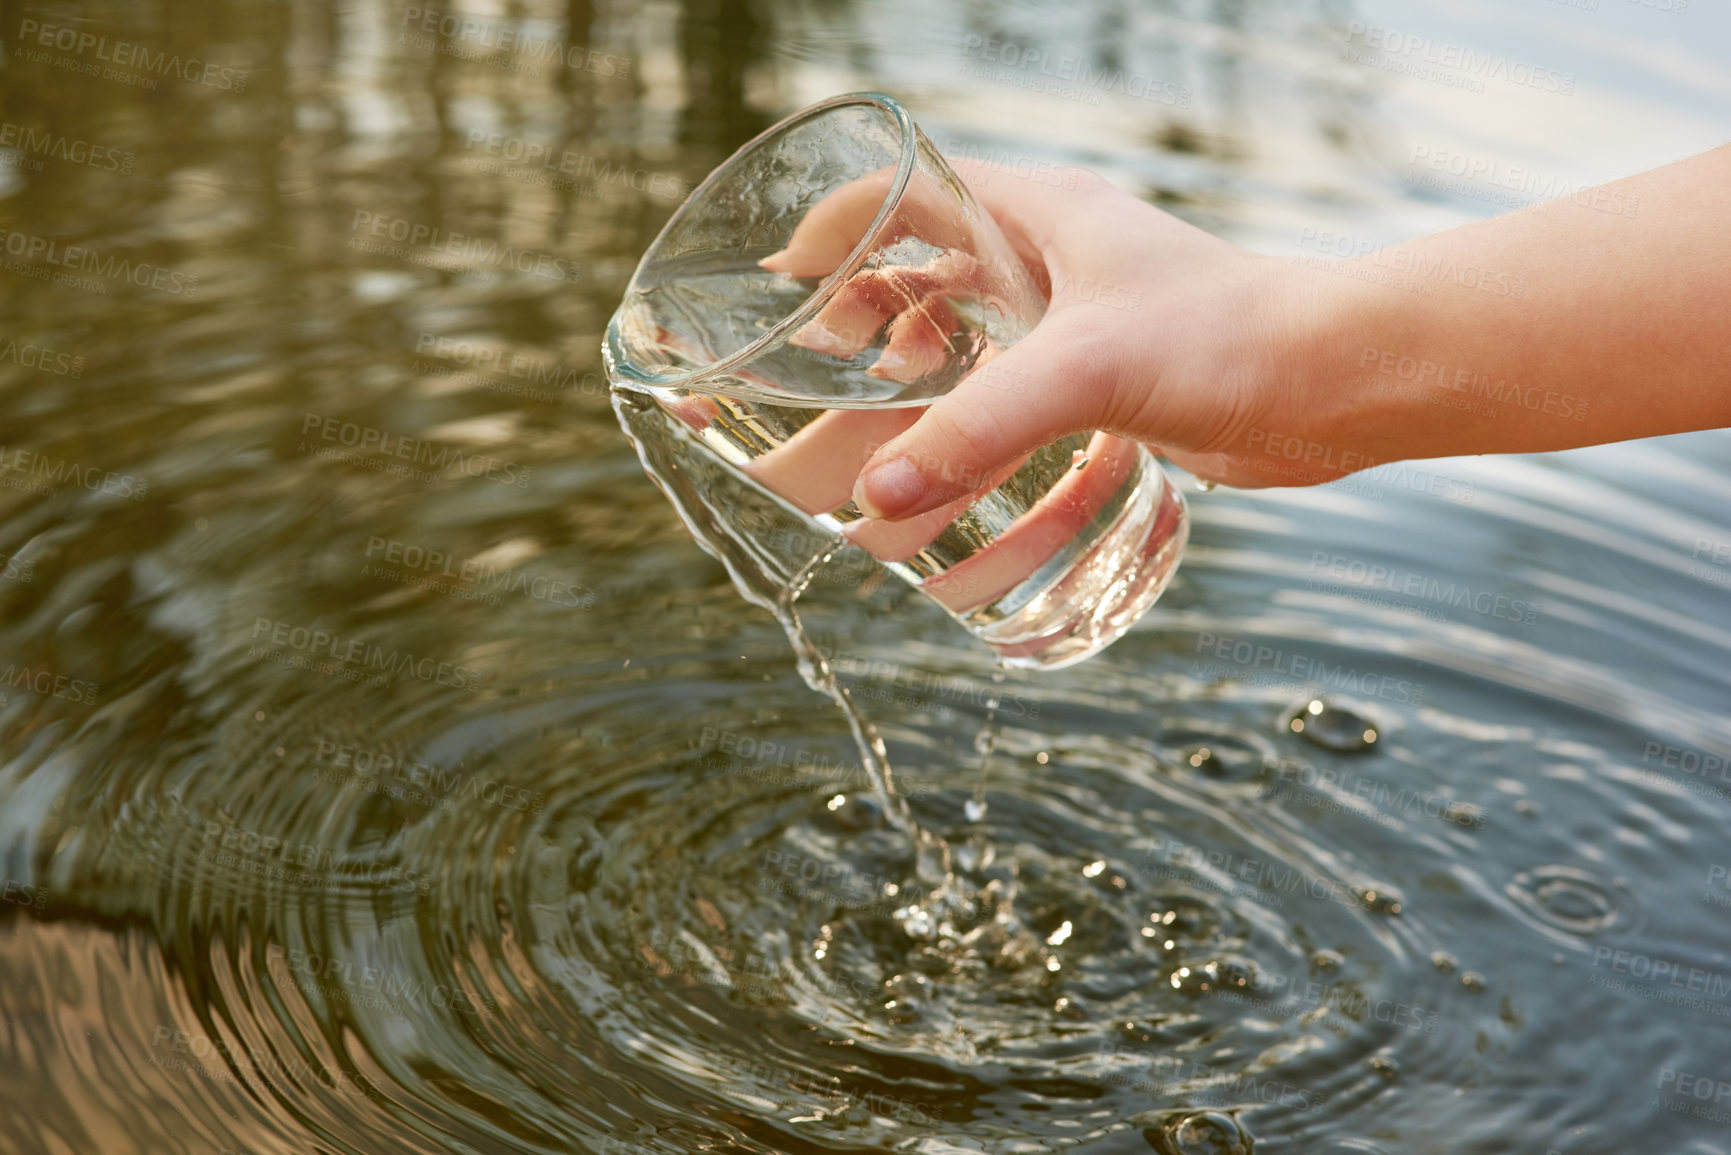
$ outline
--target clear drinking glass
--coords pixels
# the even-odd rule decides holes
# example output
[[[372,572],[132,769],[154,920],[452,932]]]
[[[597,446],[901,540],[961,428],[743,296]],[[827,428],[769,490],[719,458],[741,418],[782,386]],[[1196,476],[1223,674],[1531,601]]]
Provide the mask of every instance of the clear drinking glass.
[[[1107,434],[1076,435],[1041,449],[998,477],[964,479],[977,495],[898,523],[864,518],[850,498],[856,478],[875,449],[910,426],[925,407],[971,373],[1013,395],[1055,383],[1018,380],[991,365],[996,355],[1029,332],[1046,309],[1044,294],[997,227],[896,100],[879,93],[836,96],[795,113],[746,144],[696,188],[645,253],[608,328],[603,352],[613,385],[647,393],[722,461],[822,531],[841,533],[939,604],[1012,666],[1053,669],[1085,659],[1122,635],[1163,591],[1178,563],[1188,531],[1186,504],[1145,447]]]

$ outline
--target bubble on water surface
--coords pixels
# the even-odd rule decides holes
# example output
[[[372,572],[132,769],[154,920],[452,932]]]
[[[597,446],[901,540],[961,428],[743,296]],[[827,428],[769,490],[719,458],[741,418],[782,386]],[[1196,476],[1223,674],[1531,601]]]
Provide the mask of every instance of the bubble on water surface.
[[[1522,908],[1550,926],[1579,935],[1590,935],[1614,926],[1619,919],[1619,908],[1607,885],[1586,871],[1562,865],[1551,865],[1517,873],[1510,880],[1505,890]]]
[[[1369,750],[1380,740],[1380,731],[1373,723],[1350,709],[1317,698],[1310,700],[1287,717],[1286,728],[1312,744],[1335,753],[1361,753]]]
[[[1152,1149],[1164,1155],[1250,1155],[1254,1147],[1253,1139],[1233,1116],[1219,1111],[1173,1113],[1157,1125],[1144,1129],[1143,1136]]]

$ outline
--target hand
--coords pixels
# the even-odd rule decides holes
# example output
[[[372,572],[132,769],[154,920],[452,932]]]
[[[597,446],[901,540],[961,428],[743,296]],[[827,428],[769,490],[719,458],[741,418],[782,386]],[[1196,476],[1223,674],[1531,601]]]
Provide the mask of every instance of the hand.
[[[1731,185],[1731,145],[1653,171],[1347,262],[1307,263],[1251,254],[1188,225],[1082,171],[1049,184],[971,161],[952,165],[1050,295],[1049,309],[1028,336],[996,354],[873,454],[854,485],[854,500],[868,516],[906,519],[962,498],[993,483],[1026,454],[1067,434],[1097,429],[1146,443],[1201,478],[1244,487],[1319,483],[1383,462],[1469,453],[1530,452],[1731,425],[1731,314],[1716,304],[1731,296],[1731,230],[1724,225],[1723,190]],[[929,285],[909,301],[931,299]]]
[[[1245,446],[1252,429],[1280,430],[1280,437],[1304,436],[1345,419],[1345,413],[1319,413],[1287,360],[1304,342],[1308,317],[1324,309],[1331,279],[1282,260],[1248,254],[1116,189],[1091,173],[1066,173],[1062,182],[1040,183],[991,166],[957,161],[954,166],[1051,296],[1047,314],[1027,337],[1002,352],[933,404],[912,427],[877,450],[855,486],[854,500],[867,515],[901,520],[949,503],[967,492],[945,478],[995,479],[1028,453],[1067,434],[1099,429],[1144,442],[1203,478],[1243,486],[1323,481],[1372,462],[1343,455],[1298,464]]]

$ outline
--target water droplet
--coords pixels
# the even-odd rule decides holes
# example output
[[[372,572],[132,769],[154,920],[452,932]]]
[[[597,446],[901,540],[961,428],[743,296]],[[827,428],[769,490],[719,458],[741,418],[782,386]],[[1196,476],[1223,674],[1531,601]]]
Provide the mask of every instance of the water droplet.
[[[1227,956],[1215,962],[1216,979],[1220,987],[1227,989],[1246,989],[1254,986],[1257,978],[1257,969],[1252,961],[1235,956]]]
[[[1460,980],[1464,988],[1473,993],[1479,993],[1486,989],[1487,981],[1484,976],[1476,972],[1468,971],[1462,973]]]
[[[825,800],[824,807],[832,819],[844,829],[855,831],[875,829],[883,825],[884,815],[881,805],[875,797],[869,794],[842,795],[838,794]]]
[[[893,913],[907,935],[917,940],[930,940],[936,936],[936,924],[931,914],[922,908],[914,906],[900,908]]]
[[[992,864],[995,858],[995,847],[988,839],[981,837],[971,837],[953,847],[953,858],[955,866],[965,873],[974,873],[984,870]]]
[[[1210,1111],[1169,1112],[1158,1124],[1144,1129],[1143,1137],[1152,1149],[1164,1155],[1250,1155],[1254,1146],[1253,1140],[1232,1115]]]
[[[1035,755],[1036,762],[1041,765],[1046,765],[1049,761],[1049,756],[1047,752],[1041,751]]]
[[[1328,703],[1321,699],[1313,699],[1287,717],[1287,728],[1316,746],[1338,753],[1361,753],[1371,749],[1379,740],[1381,732],[1373,723],[1349,709]]]
[[[1357,894],[1365,908],[1377,914],[1399,915],[1404,905],[1404,900],[1399,891],[1391,887],[1379,884],[1361,887]]]
[[[1188,994],[1202,994],[1219,987],[1219,965],[1213,962],[1199,964],[1181,966],[1169,976],[1169,982],[1173,988]]]
[[[1054,1004],[1053,1009],[1058,1015],[1071,1021],[1086,1021],[1088,1017],[1085,1007],[1071,997],[1065,996],[1057,999]]]
[[[1377,1055],[1370,1060],[1370,1066],[1379,1074],[1388,1079],[1392,1079],[1399,1075],[1400,1069],[1398,1061],[1391,1057],[1382,1055]]]
[[[987,812],[987,804],[983,799],[969,798],[964,804],[964,811],[967,821],[977,823],[983,820]]]
[[[1446,951],[1438,950],[1431,955],[1431,962],[1441,973],[1452,973],[1458,965],[1456,957]]]
[[[1210,727],[1177,727],[1162,733],[1159,740],[1171,758],[1181,766],[1196,770],[1212,778],[1245,781],[1255,780],[1275,761],[1277,752],[1274,746],[1259,736]]]
[[[1512,877],[1505,890],[1522,907],[1548,925],[1580,935],[1590,935],[1611,927],[1618,921],[1619,911],[1608,887],[1588,872],[1567,866],[1554,865],[1521,872]]]
[[[1205,492],[1209,492],[1215,489],[1218,483],[1208,479],[1198,478],[1196,481],[1196,487],[1198,491]]]
[[[1316,952],[1312,958],[1312,964],[1321,969],[1331,971],[1337,970],[1344,964],[1344,956],[1338,951],[1324,949]]]

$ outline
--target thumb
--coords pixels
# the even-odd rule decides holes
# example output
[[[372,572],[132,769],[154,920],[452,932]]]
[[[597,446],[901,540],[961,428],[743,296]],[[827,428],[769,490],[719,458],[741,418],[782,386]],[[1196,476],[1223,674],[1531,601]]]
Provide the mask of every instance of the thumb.
[[[1047,315],[1026,338],[979,365],[951,391],[935,402],[910,428],[877,450],[856,482],[852,500],[868,516],[896,521],[912,517],[997,484],[1029,453],[1068,434],[1096,429],[1107,412],[1116,377],[1109,365],[1110,350],[1092,327],[1067,311]]]

